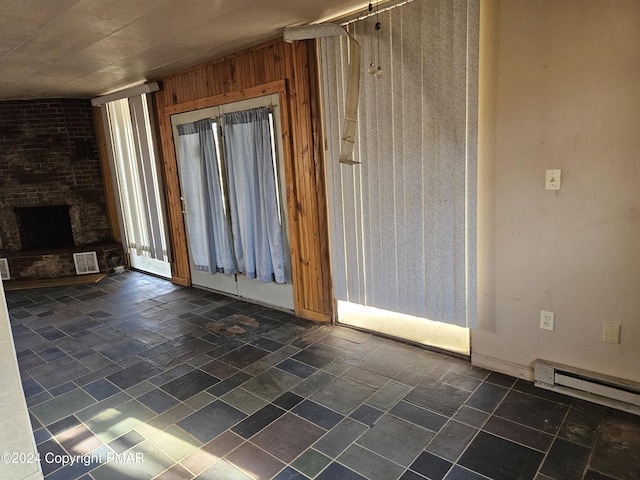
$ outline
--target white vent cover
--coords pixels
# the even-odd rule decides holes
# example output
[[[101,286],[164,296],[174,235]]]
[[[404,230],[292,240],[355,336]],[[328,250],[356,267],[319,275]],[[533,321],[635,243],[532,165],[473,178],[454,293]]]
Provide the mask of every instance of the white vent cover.
[[[534,365],[535,385],[542,388],[555,391],[632,413],[640,415],[640,383],[612,377],[576,368],[541,360],[537,360]]]
[[[10,274],[9,270],[8,261],[6,258],[0,258],[0,275],[3,281],[4,280],[9,280],[10,278]]]
[[[78,275],[94,273],[100,273],[99,266],[97,260],[97,256],[95,251],[92,252],[88,252],[76,253],[73,254],[76,271]]]

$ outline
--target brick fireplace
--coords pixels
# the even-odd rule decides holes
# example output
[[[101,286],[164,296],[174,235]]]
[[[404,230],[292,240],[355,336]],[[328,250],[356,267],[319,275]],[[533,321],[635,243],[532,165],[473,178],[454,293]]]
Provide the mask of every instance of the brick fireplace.
[[[106,210],[101,169],[97,148],[91,105],[89,100],[75,99],[41,99],[35,100],[0,102],[0,258],[7,258],[12,279],[52,278],[76,275],[73,253],[96,250],[101,272],[109,270],[106,258],[112,252],[122,255],[121,244],[112,241]]]

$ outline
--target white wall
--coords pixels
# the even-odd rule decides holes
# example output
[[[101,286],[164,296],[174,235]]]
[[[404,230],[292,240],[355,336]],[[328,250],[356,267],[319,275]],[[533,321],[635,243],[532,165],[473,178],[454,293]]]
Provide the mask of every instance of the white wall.
[[[481,7],[478,266],[479,272],[479,328],[472,333],[472,363],[530,379],[533,360],[540,358],[640,382],[640,47],[640,3],[636,0],[540,0],[534,1],[484,0]],[[602,343],[603,321],[622,324],[620,345]],[[562,188],[558,192],[543,189],[546,168],[562,168]],[[539,330],[539,310],[556,312],[555,332]]]
[[[0,461],[0,478],[4,479],[27,480],[37,480],[43,478],[39,463],[33,461],[36,449],[17,364],[16,354],[10,327],[9,319],[2,281],[0,279],[0,384],[3,388],[0,392],[0,453],[6,453],[25,454],[28,461],[15,463]]]

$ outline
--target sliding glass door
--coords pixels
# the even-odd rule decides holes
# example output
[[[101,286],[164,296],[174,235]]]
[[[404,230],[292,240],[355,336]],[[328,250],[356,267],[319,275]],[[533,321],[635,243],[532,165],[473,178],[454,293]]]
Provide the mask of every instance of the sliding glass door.
[[[326,147],[326,172],[333,288],[339,322],[466,355],[470,354],[470,332],[477,320],[476,202],[477,188],[479,1],[401,2],[373,17],[362,17],[346,25],[349,32],[362,44],[362,61],[378,63],[385,75],[361,75],[354,153],[355,166],[339,163],[348,90],[349,60],[353,61],[347,37],[326,37],[319,40]],[[383,29],[373,27],[379,21]]]
[[[108,135],[111,141],[112,164],[117,185],[119,210],[125,250],[128,255],[131,267],[142,271],[169,278],[171,271],[168,255],[163,198],[160,193],[159,165],[155,153],[155,144],[151,126],[150,110],[147,97],[145,94],[106,103],[106,112],[108,123]]]
[[[281,150],[280,139],[278,94],[175,115],[172,120],[188,243],[192,281],[194,285],[293,310],[293,293],[286,213],[281,193],[285,188],[283,167],[279,157]]]

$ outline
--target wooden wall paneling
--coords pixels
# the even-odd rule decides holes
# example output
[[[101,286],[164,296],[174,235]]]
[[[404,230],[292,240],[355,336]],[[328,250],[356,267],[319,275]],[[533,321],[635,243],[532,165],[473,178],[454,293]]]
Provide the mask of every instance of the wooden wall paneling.
[[[298,125],[299,131],[298,138],[300,142],[300,174],[297,180],[300,185],[300,203],[306,207],[303,212],[300,232],[301,240],[305,247],[305,260],[307,268],[307,280],[308,284],[320,283],[317,273],[317,237],[319,233],[315,228],[314,221],[317,208],[317,199],[315,193],[315,172],[313,168],[311,133],[310,124]],[[294,50],[291,57],[298,96],[298,114],[300,118],[310,118],[311,114],[309,101],[305,87],[308,76],[308,72],[305,52],[299,48]],[[319,309],[321,292],[317,288],[308,290],[308,306],[315,311]]]
[[[297,253],[296,257],[292,257],[292,262],[298,265],[299,276],[297,280],[300,284],[299,295],[296,300],[298,305],[305,309],[312,309],[312,304],[309,298],[311,294],[308,290],[309,280],[308,276],[307,249],[306,243],[302,234],[305,211],[304,198],[303,200],[304,193],[301,192],[304,188],[297,179],[301,176],[302,167],[300,129],[298,125],[297,128],[292,128],[291,135],[291,139],[293,159],[293,174],[295,189],[294,188],[295,195],[291,206],[295,209],[294,217],[295,221],[291,227],[296,230],[291,234],[296,236],[299,240]],[[287,62],[287,71],[285,75],[288,80],[288,93],[290,113],[292,118],[292,127],[300,116],[298,101],[296,93],[296,81],[293,69],[293,62]],[[293,55],[294,47],[288,44],[285,46]]]
[[[284,79],[266,84],[248,88],[242,90],[219,94],[214,96],[203,98],[199,98],[174,105],[170,105],[164,108],[164,113],[169,116],[174,114],[211,107],[227,103],[231,103],[249,98],[253,98],[266,95],[282,92],[286,92]]]
[[[309,218],[309,231],[313,231],[313,247],[314,263],[313,274],[316,282],[321,286],[325,284],[328,267],[328,262],[322,257],[323,245],[323,239],[326,235],[322,235],[322,230],[319,221],[326,209],[326,204],[324,200],[324,177],[320,158],[316,156],[315,139],[317,133],[314,129],[314,123],[313,118],[316,112],[313,107],[312,90],[312,84],[317,80],[311,73],[316,71],[312,66],[316,55],[310,56],[313,51],[308,49],[311,42],[305,42],[301,56],[304,60],[304,75],[306,86],[304,90],[305,102],[305,114],[310,119],[307,123],[307,136],[309,144],[309,160],[308,167],[311,171],[309,187],[310,194],[313,198],[313,213]],[[327,307],[326,302],[327,294],[322,287],[317,289],[318,293],[316,311],[326,311]],[[324,231],[326,232],[326,223]]]
[[[203,91],[207,91],[209,90],[207,82],[207,72],[205,68],[200,68],[202,69],[198,69],[196,73],[197,77],[196,91],[202,92]]]
[[[250,53],[240,56],[236,59],[237,77],[241,88],[251,85],[255,85],[255,72],[251,71],[248,65],[251,57],[255,56],[255,52],[250,52]]]
[[[265,76],[265,82],[273,81],[276,75],[274,75],[275,65],[275,45],[269,45],[265,50],[265,54],[261,58],[263,65]]]
[[[255,54],[250,62],[250,67],[254,73],[254,80],[257,85],[267,83],[265,68],[267,50],[265,48],[260,55]]]
[[[222,65],[222,62],[219,62],[213,66],[214,70],[214,76],[216,84],[214,89],[210,92],[214,95],[219,95],[225,93],[225,79],[224,75],[225,75],[224,65]]]
[[[311,97],[317,94],[317,78],[311,78],[316,70],[309,68],[309,61],[315,61],[307,42],[285,43],[281,40],[275,40],[246,51],[174,74],[162,80],[163,90],[155,94],[164,160],[164,170],[174,258],[173,281],[180,284],[190,284],[187,249],[170,115],[274,92],[275,87],[280,94],[283,125],[283,139],[287,185],[287,206],[289,214],[296,314],[320,321],[329,321],[332,313],[323,166],[319,146],[317,111]]]
[[[237,74],[236,57],[231,57],[224,62],[226,73],[225,77],[226,81],[225,86],[224,93],[229,93],[229,92],[241,89],[241,85],[238,84]]]
[[[317,209],[317,231],[327,233],[318,235],[318,245],[320,249],[320,257],[322,266],[322,308],[324,312],[331,312],[332,319],[335,313],[334,308],[330,255],[330,247],[328,231],[328,209],[325,173],[325,157],[324,140],[322,125],[322,110],[320,104],[320,73],[318,67],[318,46],[317,41],[309,41],[307,45],[307,50],[309,74],[309,95],[311,110],[311,126],[313,145],[313,157],[315,170]]]
[[[209,91],[213,95],[219,94],[219,91],[217,90],[219,82],[216,75],[217,73],[217,69],[215,69],[213,65],[209,64],[203,66],[204,74],[207,80],[207,89],[204,91]]]
[[[234,57],[232,58],[233,64],[234,79],[236,83],[230,91],[242,89],[243,87],[248,86],[253,84],[251,76],[245,76],[244,65],[244,61],[246,57],[251,55],[251,52],[247,52],[247,54],[245,55]]]
[[[173,104],[177,104],[178,102],[182,101],[182,96],[179,90],[180,90],[180,84],[179,80],[175,79],[177,80],[171,83],[172,87],[172,102]]]
[[[172,282],[184,286],[191,286],[191,281],[186,236],[177,168],[177,162],[173,142],[170,118],[164,114],[165,96],[167,91],[161,90],[155,94],[156,115],[161,142],[163,165],[163,173],[170,239],[172,264]],[[175,91],[171,90],[170,95],[174,95]]]
[[[255,55],[252,60],[250,66],[255,72],[255,80],[257,85],[267,83],[267,77],[265,68],[267,61],[267,55],[266,57],[267,50],[265,49],[262,55]]]
[[[191,99],[194,92],[197,92],[197,88],[194,79],[197,75],[197,71],[195,71],[190,75],[182,77],[182,82],[181,86],[183,91],[181,92],[183,101],[186,99]]]
[[[234,91],[241,90],[246,85],[251,84],[250,79],[244,76],[243,65],[243,61],[246,56],[238,56],[231,59],[231,68],[232,70],[234,83],[229,85],[229,90],[228,88],[227,93]]]
[[[197,82],[195,81],[200,70],[200,69],[193,71],[191,75],[184,77],[183,89],[183,98],[190,100],[194,98],[194,94],[200,90],[197,87]]]
[[[295,313],[299,316],[304,316],[304,295],[305,285],[302,279],[303,272],[297,260],[300,256],[300,241],[299,234],[297,200],[293,144],[292,136],[293,122],[291,117],[290,104],[290,99],[286,85],[283,85],[284,89],[280,94],[281,130],[282,139],[286,189],[285,193],[288,218],[289,238],[293,283]]]
[[[237,77],[241,88],[256,84],[255,77],[255,72],[251,71],[248,67],[248,65],[250,58],[256,55],[256,52],[249,52],[245,55],[240,56],[236,59],[237,71]]]
[[[285,50],[289,45],[289,44],[282,42],[276,45],[275,44],[274,57],[274,69],[273,73],[275,77],[286,78],[287,72],[287,54]]]
[[[175,86],[175,82],[165,80],[161,82],[162,87],[160,91],[154,94],[154,99],[156,104],[157,112],[163,111],[164,107],[172,104],[176,98],[174,91]],[[160,117],[159,115],[158,121],[159,123]]]
[[[175,82],[162,82],[162,86],[160,92],[154,94],[157,106],[164,106],[164,103],[171,104],[177,100],[177,96],[175,90]]]
[[[307,285],[317,287],[304,289],[304,305],[308,310],[325,313],[324,300],[322,272],[323,268],[319,245],[319,238],[320,234],[316,220],[318,213],[318,200],[316,190],[316,175],[313,156],[313,133],[311,129],[311,110],[309,90],[309,74],[306,42],[299,42],[295,45],[287,43],[288,53],[288,70],[287,75],[291,80],[295,94],[293,98],[296,117],[308,121],[296,123],[296,128],[293,136],[296,155],[296,186],[300,208],[298,225],[300,238],[300,261],[304,267],[303,281]]]
[[[172,82],[173,90],[173,99],[175,103],[184,101],[184,96],[182,84],[184,80],[181,78],[176,78],[174,82]]]
[[[177,101],[181,103],[188,99],[186,92],[186,88],[184,86],[185,81],[185,76],[180,76],[182,77],[177,78],[175,82],[175,97]]]

